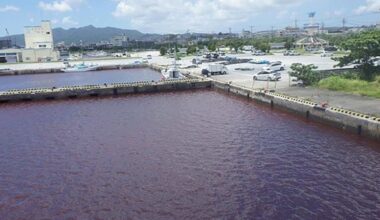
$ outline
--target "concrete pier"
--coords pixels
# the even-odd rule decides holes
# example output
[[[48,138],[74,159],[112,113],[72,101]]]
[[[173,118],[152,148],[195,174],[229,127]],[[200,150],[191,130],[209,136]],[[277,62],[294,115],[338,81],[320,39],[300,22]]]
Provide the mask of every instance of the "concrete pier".
[[[162,92],[183,90],[187,90],[207,88],[211,88],[211,81],[206,79],[183,79],[181,80],[168,80],[156,82],[147,82],[125,83],[117,83],[98,85],[72,86],[57,88],[42,88],[34,89],[12,90],[4,92],[0,92],[0,103],[9,102],[43,100],[49,100],[81,97],[122,95],[143,93]]]
[[[47,68],[45,69],[33,69],[13,70],[9,70],[1,72],[0,71],[0,76],[15,75],[22,75],[39,74],[60,73],[64,73],[61,68]],[[124,64],[120,65],[102,65],[98,67],[97,67],[96,71],[109,70],[126,69],[147,68],[151,68],[155,70],[159,70],[157,66],[156,65],[146,64]]]

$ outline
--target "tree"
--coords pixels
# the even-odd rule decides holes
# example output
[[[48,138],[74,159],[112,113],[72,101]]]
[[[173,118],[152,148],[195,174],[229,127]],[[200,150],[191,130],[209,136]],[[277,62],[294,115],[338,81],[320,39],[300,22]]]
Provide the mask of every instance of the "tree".
[[[268,52],[269,54],[270,50],[270,46],[269,43],[265,42],[260,42],[256,47],[256,49],[258,49],[264,52]]]
[[[285,43],[285,48],[288,50],[290,50],[294,47],[294,43],[293,39],[287,39]]]
[[[161,47],[160,50],[160,55],[162,56],[166,55],[167,51],[167,48],[165,47]]]
[[[363,32],[357,35],[351,37],[343,42],[340,46],[345,50],[350,51],[349,55],[334,59],[340,62],[339,63],[338,66],[342,67],[353,64],[357,64],[356,67],[359,71],[360,78],[369,81],[373,80],[378,72],[380,67],[374,65],[373,60],[375,57],[380,56],[380,30],[373,30],[371,31]]]
[[[190,55],[188,54],[193,54],[197,52],[197,47],[194,45],[190,46],[187,48],[187,54]]]
[[[290,68],[291,68],[292,71],[289,72],[290,76],[297,77],[298,79],[303,81],[304,85],[311,85],[319,81],[318,74],[313,70],[317,69],[317,67],[311,64],[309,65],[305,65],[298,63],[294,63],[296,64],[292,64]]]
[[[208,50],[211,51],[216,51],[216,43],[212,41],[208,44]]]

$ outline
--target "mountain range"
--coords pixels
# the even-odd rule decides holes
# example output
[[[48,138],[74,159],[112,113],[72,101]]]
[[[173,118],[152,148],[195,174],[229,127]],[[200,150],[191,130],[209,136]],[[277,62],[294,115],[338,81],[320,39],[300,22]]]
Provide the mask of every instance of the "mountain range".
[[[81,42],[84,43],[94,43],[102,41],[108,41],[115,36],[119,36],[124,34],[131,40],[154,40],[158,39],[162,35],[154,34],[145,34],[140,32],[136,30],[124,29],[109,27],[100,28],[91,25],[83,27],[66,29],[61,28],[57,28],[53,29],[53,35],[55,44],[56,43],[64,41],[67,46],[73,43],[78,44]],[[9,38],[12,40],[12,44],[15,44],[22,47],[25,45],[24,36],[22,33],[17,35],[12,35],[5,37],[0,37],[0,39],[4,39]]]

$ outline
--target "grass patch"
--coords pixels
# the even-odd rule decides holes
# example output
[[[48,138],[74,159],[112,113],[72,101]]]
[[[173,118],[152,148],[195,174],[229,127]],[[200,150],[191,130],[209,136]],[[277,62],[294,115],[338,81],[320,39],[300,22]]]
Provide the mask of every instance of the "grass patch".
[[[317,85],[320,88],[327,89],[335,91],[340,91],[355,94],[371,97],[380,98],[380,76],[376,78],[376,80],[372,82],[368,82],[363,80],[353,79],[347,79],[342,77],[336,76],[332,76],[327,78],[320,81]]]

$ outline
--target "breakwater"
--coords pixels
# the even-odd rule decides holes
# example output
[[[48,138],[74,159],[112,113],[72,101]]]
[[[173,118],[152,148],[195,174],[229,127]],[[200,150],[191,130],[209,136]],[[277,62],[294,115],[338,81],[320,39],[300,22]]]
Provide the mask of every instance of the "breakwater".
[[[19,75],[41,74],[60,73],[64,73],[63,68],[64,67],[60,68],[50,68],[32,69],[12,70],[6,70],[0,71],[0,76]],[[117,64],[113,65],[102,65],[97,67],[95,71],[111,70],[124,69],[148,68],[150,68],[157,71],[161,68],[159,66],[150,64]]]
[[[4,92],[0,92],[0,103],[22,101],[45,100],[49,100],[70,98],[89,97],[106,96],[132,94],[145,93],[159,92],[183,90],[198,89],[211,87],[211,81],[206,79],[183,79],[181,80],[168,80],[156,82],[145,82],[123,83],[116,83],[97,85],[71,86],[56,88],[45,88],[29,89],[11,90]]]

